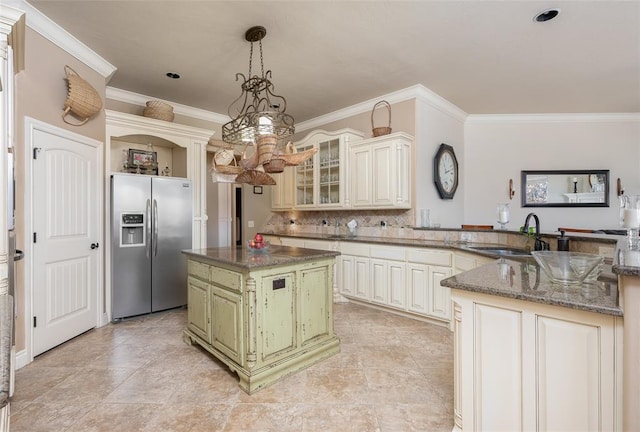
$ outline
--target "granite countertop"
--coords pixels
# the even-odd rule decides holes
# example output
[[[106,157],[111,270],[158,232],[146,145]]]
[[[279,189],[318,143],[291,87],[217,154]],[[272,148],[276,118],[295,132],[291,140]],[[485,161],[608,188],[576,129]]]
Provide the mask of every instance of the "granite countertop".
[[[468,252],[487,257],[498,259],[500,256],[493,252],[475,248],[482,247],[510,247],[504,245],[493,243],[458,241],[453,241],[447,242],[439,240],[418,239],[395,237],[348,236],[344,235],[339,236],[308,233],[262,233],[266,236],[272,236],[309,239],[329,241],[346,241],[350,242],[387,245],[395,246],[428,248],[454,250]],[[512,259],[521,259],[518,257],[512,257]]]
[[[292,247],[271,245],[266,252],[251,251],[242,247],[230,247],[187,250],[182,251],[184,254],[209,261],[243,269],[253,270],[263,268],[281,266],[300,263],[322,258],[332,258],[341,254],[338,252]]]
[[[551,282],[531,256],[524,256],[503,258],[490,251],[479,250],[474,247],[501,245],[487,243],[449,242],[419,239],[355,236],[331,236],[309,233],[275,233],[266,235],[336,241],[344,241],[391,245],[447,249],[468,252],[496,259],[496,262],[473,269],[443,280],[442,285],[452,288],[540,303],[617,316],[623,316],[623,311],[619,304],[617,281],[617,274],[627,274],[640,275],[640,251],[624,251],[621,247],[622,241],[618,242],[618,256],[614,261],[614,265],[604,264],[598,282],[573,286],[563,286]],[[620,265],[620,261],[627,264],[631,263],[636,265]]]
[[[616,276],[611,272],[611,266],[604,265],[602,273],[598,280],[593,282],[566,286],[552,283],[532,258],[520,261],[501,259],[494,263],[489,264],[464,272],[441,281],[442,285],[450,288],[511,298],[521,300],[564,307],[615,316],[623,316],[623,312],[619,304]]]
[[[3,293],[0,297],[0,408],[6,406],[9,400],[10,384],[10,368],[12,341],[13,315],[13,296]]]

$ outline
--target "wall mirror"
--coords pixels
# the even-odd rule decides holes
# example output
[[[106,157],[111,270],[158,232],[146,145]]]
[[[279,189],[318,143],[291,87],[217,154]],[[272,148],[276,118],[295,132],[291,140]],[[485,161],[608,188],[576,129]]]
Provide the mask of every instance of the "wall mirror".
[[[521,171],[521,194],[523,207],[609,207],[609,189],[610,185],[609,170],[558,170],[554,171]]]

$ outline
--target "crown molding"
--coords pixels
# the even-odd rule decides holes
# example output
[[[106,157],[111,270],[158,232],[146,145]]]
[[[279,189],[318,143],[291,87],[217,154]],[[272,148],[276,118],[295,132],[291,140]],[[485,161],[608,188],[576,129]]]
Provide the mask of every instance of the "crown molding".
[[[467,122],[471,124],[480,123],[582,123],[605,122],[640,122],[640,113],[548,113],[546,114],[471,114],[467,117]]]
[[[228,116],[209,111],[196,108],[168,101],[162,101],[174,106],[174,113],[194,118],[221,124],[227,123],[230,119]],[[106,87],[106,98],[109,99],[143,107],[146,106],[146,102],[153,99],[157,100],[162,100],[157,98],[112,87]]]
[[[22,11],[26,14],[26,25],[59,47],[91,68],[104,77],[107,83],[118,69],[88,47],[63,29],[57,24],[24,0],[2,0],[2,2],[12,7]]]
[[[413,86],[373,98],[345,108],[296,124],[296,132],[299,132],[319,127],[332,122],[341,120],[345,118],[367,112],[370,112],[375,103],[381,100],[385,100],[391,104],[402,102],[407,100],[416,99],[460,120],[464,121],[467,116],[465,112],[453,104],[422,85],[418,84]]]
[[[109,110],[105,110],[106,126],[129,128],[140,132],[141,134],[146,133],[153,135],[154,133],[162,135],[177,136],[193,139],[208,141],[215,133],[215,131],[171,122],[164,121],[136,115]]]

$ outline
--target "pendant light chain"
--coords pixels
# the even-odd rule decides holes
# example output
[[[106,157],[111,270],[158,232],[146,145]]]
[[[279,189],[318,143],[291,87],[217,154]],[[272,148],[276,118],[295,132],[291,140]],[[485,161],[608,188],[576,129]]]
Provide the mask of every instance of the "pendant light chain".
[[[259,43],[260,53],[261,75],[261,77],[264,78],[265,76],[264,72],[263,57],[262,43],[260,39]]]
[[[249,72],[248,77],[250,80],[251,76],[252,67],[253,49],[253,42],[251,42],[250,47],[250,53],[249,68]]]

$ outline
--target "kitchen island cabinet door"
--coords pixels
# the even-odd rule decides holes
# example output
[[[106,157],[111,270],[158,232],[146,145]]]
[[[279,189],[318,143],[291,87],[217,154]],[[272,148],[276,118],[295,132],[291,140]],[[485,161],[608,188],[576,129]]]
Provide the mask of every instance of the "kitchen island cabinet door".
[[[331,266],[308,269],[304,269],[300,271],[300,276],[302,283],[300,289],[301,327],[301,347],[312,342],[317,338],[326,337],[333,333],[332,326],[332,321],[328,312],[332,309],[333,296],[331,292],[327,292],[321,288],[324,286],[332,286],[333,271]]]
[[[222,352],[228,357],[239,364],[244,364],[244,354],[242,327],[243,317],[242,296],[214,285],[211,288],[211,309],[212,333],[211,342],[212,346]]]
[[[209,310],[209,305],[210,285],[207,283],[190,276],[188,278],[188,310],[187,314],[188,322],[188,328],[207,342],[211,343],[211,332]]]
[[[258,280],[261,287],[258,293],[257,297],[262,299],[262,307],[258,307],[257,318],[258,351],[262,354],[261,362],[267,363],[297,348],[296,331],[299,316],[296,294],[296,281],[295,272],[264,276]]]

